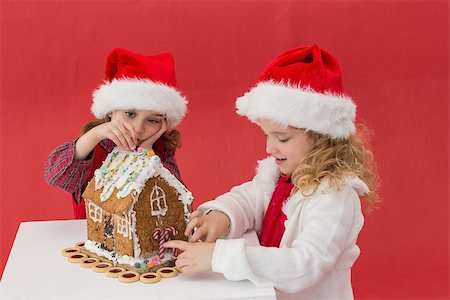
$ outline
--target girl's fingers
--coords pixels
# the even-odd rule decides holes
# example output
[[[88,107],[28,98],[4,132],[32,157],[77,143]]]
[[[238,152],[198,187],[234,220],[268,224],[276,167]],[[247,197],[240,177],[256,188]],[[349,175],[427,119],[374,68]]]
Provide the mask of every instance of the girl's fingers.
[[[176,268],[182,273],[190,273],[192,268],[190,265],[192,262],[191,260],[180,255],[177,259],[175,263]]]
[[[135,143],[133,141],[133,131],[135,131],[131,129],[131,130],[125,127],[125,123],[121,124],[123,123],[118,122],[116,125],[116,127],[120,132],[125,140],[126,144],[130,150],[134,150],[136,147]]]
[[[192,235],[189,241],[192,243],[192,242],[196,242],[201,240],[202,237],[204,237],[206,232],[205,231],[203,226],[199,226],[201,227],[197,227],[197,228]]]
[[[177,259],[175,263],[176,268],[179,272],[184,273],[188,273],[189,268],[189,264],[185,260]]]
[[[137,145],[137,136],[135,131],[133,127],[129,124],[124,122],[124,123],[121,124],[128,130],[128,132],[132,133],[131,134],[131,137],[134,144],[135,145]]]
[[[194,228],[199,226],[200,218],[196,217],[198,218],[191,219],[191,220],[187,225],[185,230],[184,235],[187,236],[191,235],[194,231]]]
[[[128,149],[128,145],[123,135],[116,127],[113,127],[110,129],[111,137],[110,139],[120,148],[123,149]]]
[[[180,258],[178,257],[175,263],[176,267],[180,269],[188,265],[188,261],[186,259]]]
[[[190,220],[188,224],[187,225],[185,232],[184,231],[185,236],[189,236],[193,231],[195,227],[197,227],[199,220],[199,219],[202,215],[202,213],[198,210],[194,210],[190,215]]]
[[[189,247],[189,243],[184,241],[176,240],[170,240],[172,241],[165,242],[163,245],[164,248],[176,248],[180,250],[184,251]]]
[[[193,273],[192,270],[192,268],[188,265],[184,265],[186,266],[178,267],[176,268],[178,269],[180,273],[187,274]]]
[[[202,215],[202,213],[198,210],[193,211],[190,215],[190,219],[192,219],[196,217],[201,217]]]

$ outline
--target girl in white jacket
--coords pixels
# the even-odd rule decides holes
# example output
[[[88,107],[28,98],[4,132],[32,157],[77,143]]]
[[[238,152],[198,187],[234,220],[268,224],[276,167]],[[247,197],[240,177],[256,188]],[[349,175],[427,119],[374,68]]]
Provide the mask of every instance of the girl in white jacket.
[[[350,271],[360,252],[356,240],[364,222],[361,210],[360,197],[367,200],[370,208],[377,202],[377,176],[373,167],[373,156],[356,132],[354,123],[356,107],[351,98],[344,96],[341,71],[338,61],[329,53],[315,45],[293,49],[280,55],[267,67],[258,80],[258,84],[236,101],[238,114],[245,116],[258,125],[267,137],[266,148],[269,157],[259,162],[256,174],[252,180],[234,188],[229,192],[201,205],[192,215],[185,234],[191,235],[190,242],[172,241],[165,243],[165,247],[178,249],[185,251],[177,257],[176,266],[182,273],[193,273],[211,270],[222,273],[229,280],[249,280],[260,286],[274,286],[279,298],[306,299],[353,299]],[[257,230],[261,246],[249,246],[241,236],[248,230]]]

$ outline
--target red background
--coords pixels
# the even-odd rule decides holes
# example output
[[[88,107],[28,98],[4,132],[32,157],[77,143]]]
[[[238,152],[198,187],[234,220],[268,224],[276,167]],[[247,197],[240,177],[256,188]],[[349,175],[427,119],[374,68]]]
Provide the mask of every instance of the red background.
[[[63,1],[17,2],[3,1],[1,8],[1,171],[0,272],[3,270],[20,221],[66,219],[73,217],[69,194],[46,185],[42,178],[44,161],[51,150],[62,142],[75,138],[84,122],[90,119],[91,91],[102,81],[105,58],[112,48],[121,47],[147,54],[170,51],[174,54],[179,87],[190,100],[189,113],[179,128],[183,135],[184,145],[177,155],[183,178],[196,197],[195,206],[216,196],[253,177],[256,160],[265,157],[264,137],[256,127],[234,113],[234,100],[253,85],[260,72],[275,56],[290,48],[315,42],[338,57],[343,68],[346,91],[358,103],[358,120],[368,125],[374,132],[374,150],[382,182],[383,207],[368,216],[359,240],[362,254],[353,269],[353,282],[356,299],[440,299],[448,297],[449,227],[449,104],[449,5],[447,1],[156,1],[67,2]]]

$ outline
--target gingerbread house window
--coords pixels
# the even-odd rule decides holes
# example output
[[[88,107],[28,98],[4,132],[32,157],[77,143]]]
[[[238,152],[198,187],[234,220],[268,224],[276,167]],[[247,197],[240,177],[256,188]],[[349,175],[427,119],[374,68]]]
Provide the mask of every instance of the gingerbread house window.
[[[101,223],[102,221],[102,209],[98,206],[91,202],[89,202],[88,207],[88,212],[90,219],[91,219],[95,222]]]
[[[129,232],[129,223],[127,219],[118,217],[116,223],[117,229],[117,233],[121,234],[124,238],[130,237]]]
[[[151,215],[154,216],[165,216],[166,213],[168,209],[167,207],[166,196],[164,190],[158,186],[155,181],[155,184],[152,190],[150,195],[151,211]]]

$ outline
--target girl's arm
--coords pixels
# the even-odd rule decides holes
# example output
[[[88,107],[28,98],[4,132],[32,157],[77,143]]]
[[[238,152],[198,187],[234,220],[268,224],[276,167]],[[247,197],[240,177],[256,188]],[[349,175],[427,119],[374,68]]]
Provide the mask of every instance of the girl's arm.
[[[274,248],[276,247],[247,246],[245,240],[241,239],[235,240],[217,240],[212,261],[212,271],[223,273],[228,280],[241,280],[248,279],[260,286],[272,286],[283,292],[292,293],[307,289],[317,283],[333,269],[349,269],[359,255],[359,249],[356,245],[356,240],[363,223],[359,197],[354,191],[347,188],[340,196],[325,194],[309,200],[303,209],[303,219],[302,224],[296,224],[297,228],[295,237],[292,237],[292,242],[288,247]]]
[[[90,130],[84,134],[78,139],[77,140],[75,144],[74,155],[75,160],[81,161],[86,159],[92,152],[95,147],[102,139],[100,139],[97,133],[96,127],[95,127]]]
[[[75,160],[75,149],[76,141],[72,141],[63,144],[53,150],[45,161],[44,178],[49,185],[56,186],[69,193],[77,193],[81,195],[81,190],[88,180],[92,167],[93,157],[91,156],[85,160]]]
[[[280,248],[257,246],[247,246],[245,239],[219,240],[215,243],[188,243],[181,241],[167,241],[164,246],[170,248],[175,247],[185,251],[178,256],[176,264],[183,273],[192,273],[210,270],[221,273],[229,280],[235,281],[244,280],[249,280],[260,286],[271,286],[283,292],[293,293],[308,289],[317,283],[333,269],[350,269],[359,254],[359,249],[356,245],[356,240],[363,221],[359,199],[356,192],[348,190],[344,192],[345,197],[325,194],[308,201],[308,207],[304,206],[302,214],[304,214],[302,224],[296,224],[297,231],[289,247],[284,246]]]
[[[228,192],[216,198],[215,200],[207,202],[199,206],[198,210],[191,215],[191,220],[186,229],[185,235],[192,235],[189,241],[194,242],[198,240],[212,242],[219,238],[232,238],[241,237],[247,230],[252,229],[259,231],[264,213],[264,200],[260,199],[256,187],[258,181],[254,178],[251,182],[247,182],[233,188]]]
[[[89,177],[92,167],[93,149],[103,140],[108,139],[114,142],[118,147],[123,149],[134,150],[136,138],[134,131],[128,124],[120,120],[116,120],[101,124],[93,128],[84,134],[75,141],[66,143],[55,149],[51,152],[45,163],[44,177],[48,184],[59,187],[65,191],[74,194],[81,195],[81,191],[89,179]]]
[[[247,231],[251,229],[259,231],[264,214],[264,206],[263,199],[258,199],[262,196],[258,192],[256,186],[257,184],[254,178],[254,180],[242,184],[233,188],[228,192],[216,198],[215,200],[207,202],[198,207],[201,211],[212,210],[216,210],[222,212],[228,216],[230,222],[229,226],[229,230],[225,238],[236,238],[241,237]]]
[[[223,213],[229,218],[220,218],[224,221],[215,228],[222,227],[222,225],[229,222],[229,227],[226,235],[220,237],[229,238],[237,238],[242,236],[247,230],[252,229],[258,232],[260,231],[266,208],[270,200],[270,196],[275,188],[276,180],[279,175],[279,170],[275,163],[273,158],[266,158],[258,162],[257,173],[252,181],[244,183],[231,189],[229,192],[216,198],[215,200],[204,203],[198,209],[203,213],[211,210],[215,210]],[[201,240],[214,235],[209,234],[209,228],[201,225],[204,237]],[[199,236],[198,234],[194,237],[198,240]],[[186,232],[186,234],[192,234],[192,232]]]
[[[114,142],[119,148],[132,151],[136,149],[137,143],[136,133],[132,127],[127,123],[120,119],[116,119],[99,125],[93,128],[84,134],[77,140],[75,150],[75,160],[84,160],[89,156],[98,143],[105,139],[108,139]],[[156,140],[160,136],[156,137],[152,137],[142,143],[149,143],[149,149],[153,145],[154,139]]]

